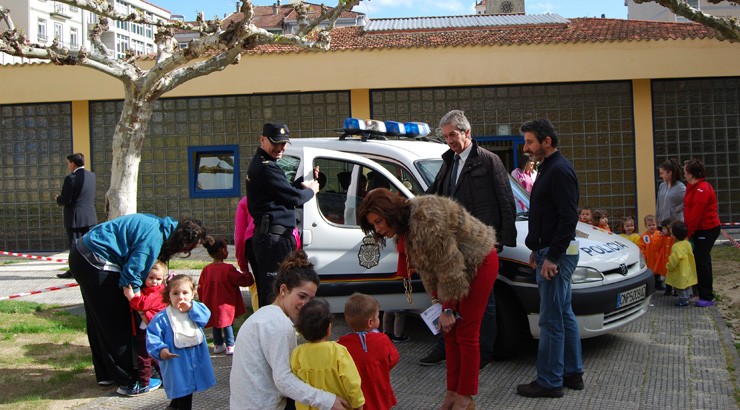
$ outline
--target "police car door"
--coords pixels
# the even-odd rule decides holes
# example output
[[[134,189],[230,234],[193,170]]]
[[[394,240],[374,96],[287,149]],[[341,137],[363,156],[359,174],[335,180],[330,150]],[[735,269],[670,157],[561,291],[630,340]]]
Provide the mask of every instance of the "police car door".
[[[314,148],[296,148],[301,150],[301,163],[298,174],[309,180],[314,178],[314,168],[318,166],[319,172],[320,191],[313,199],[304,205],[301,216],[303,243],[306,252],[322,279],[322,289],[333,281],[354,282],[354,291],[362,291],[363,282],[381,281],[395,276],[397,265],[397,254],[391,240],[384,249],[379,249],[370,238],[366,238],[359,226],[357,212],[370,182],[384,186],[407,197],[412,197],[411,192],[386,169],[373,161],[357,155],[330,150]]]

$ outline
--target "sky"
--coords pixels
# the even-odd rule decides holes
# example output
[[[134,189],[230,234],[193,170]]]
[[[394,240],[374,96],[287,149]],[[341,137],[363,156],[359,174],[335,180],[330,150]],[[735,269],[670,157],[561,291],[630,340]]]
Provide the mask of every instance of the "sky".
[[[423,16],[442,16],[474,14],[474,8],[475,0],[363,0],[353,11],[365,13],[369,18],[416,17]],[[624,4],[624,0],[551,0],[525,1],[525,8],[526,14],[542,14],[548,12],[560,15],[567,18],[578,17],[599,17],[603,14],[608,18],[627,19],[627,8]],[[148,0],[148,1],[168,10],[173,14],[184,15],[187,22],[195,19],[196,11],[203,11],[207,19],[216,16],[223,17],[224,13],[230,14],[236,10],[236,0]],[[253,0],[253,4],[262,6],[275,4],[275,0]],[[336,0],[312,0],[311,3],[323,3],[330,6],[336,4]],[[283,0],[283,5],[289,1]]]

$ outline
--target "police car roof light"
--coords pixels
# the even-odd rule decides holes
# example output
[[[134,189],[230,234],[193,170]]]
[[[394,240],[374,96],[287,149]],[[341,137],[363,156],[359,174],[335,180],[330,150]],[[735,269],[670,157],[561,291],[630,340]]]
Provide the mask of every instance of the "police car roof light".
[[[404,124],[399,122],[393,121],[385,121],[385,125],[388,135],[397,136],[406,135],[406,129]]]
[[[381,121],[369,119],[365,121],[366,128],[368,131],[372,131],[380,134],[384,134],[388,132],[387,131],[385,123]]]
[[[371,139],[377,139],[384,140],[388,137],[405,138],[412,138],[426,140],[425,137],[431,133],[431,129],[427,123],[419,122],[410,122],[404,123],[393,121],[388,121],[384,122],[370,119],[367,120],[349,117],[344,120],[343,128],[337,131],[340,133],[340,140],[344,140],[353,136],[358,136],[364,141]]]
[[[355,130],[356,131],[362,131],[366,129],[365,121],[361,119],[348,117],[344,120],[344,124],[343,129],[347,131]]]
[[[419,122],[409,122],[405,123],[404,122],[405,132],[407,135],[411,135],[419,137],[423,137],[429,135],[431,132],[429,125],[427,123]]]

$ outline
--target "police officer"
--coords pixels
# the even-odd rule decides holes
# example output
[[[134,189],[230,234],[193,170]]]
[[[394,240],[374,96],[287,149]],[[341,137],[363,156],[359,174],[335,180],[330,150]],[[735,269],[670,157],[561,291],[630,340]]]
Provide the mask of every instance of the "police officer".
[[[284,258],[297,247],[293,234],[296,223],[295,208],[309,201],[319,191],[319,186],[315,179],[309,182],[303,182],[302,178],[291,184],[283,171],[275,162],[282,157],[289,140],[289,130],[286,124],[278,123],[265,123],[260,138],[260,145],[248,168],[246,186],[249,212],[254,219],[255,230],[252,242],[258,270],[255,274],[259,303],[260,307],[270,304],[274,297],[272,290],[278,267]]]

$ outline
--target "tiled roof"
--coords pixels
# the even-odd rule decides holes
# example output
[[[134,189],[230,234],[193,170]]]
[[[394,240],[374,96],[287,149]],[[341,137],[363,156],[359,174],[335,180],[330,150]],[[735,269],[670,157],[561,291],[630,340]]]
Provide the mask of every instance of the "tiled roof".
[[[472,15],[437,17],[400,18],[372,19],[365,27],[366,32],[374,32],[404,30],[417,30],[461,28],[505,26],[526,25],[551,24],[567,24],[569,20],[556,14],[533,14],[531,15]]]
[[[361,27],[345,27],[337,28],[332,31],[332,50],[380,49],[399,48],[427,48],[496,45],[591,43],[646,41],[716,38],[715,31],[697,23],[676,23],[596,18],[573,18],[562,24],[544,24],[459,28],[443,28],[412,30],[398,30],[378,32],[368,32]],[[256,54],[301,52],[298,47],[263,45],[250,52]]]

